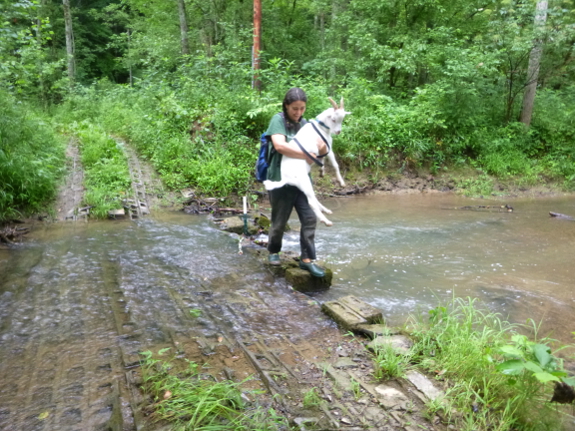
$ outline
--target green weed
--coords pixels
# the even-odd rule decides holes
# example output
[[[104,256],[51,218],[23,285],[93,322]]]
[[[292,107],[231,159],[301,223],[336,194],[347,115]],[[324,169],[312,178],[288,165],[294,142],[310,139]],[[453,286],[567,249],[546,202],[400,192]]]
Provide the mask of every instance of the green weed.
[[[472,299],[456,299],[447,307],[438,307],[430,312],[427,321],[419,317],[412,317],[409,327],[415,340],[413,362],[430,372],[439,374],[451,384],[444,401],[427,406],[431,414],[441,412],[461,430],[510,430],[514,429],[535,430],[543,429],[561,430],[561,416],[549,402],[554,388],[548,382],[560,380],[569,384],[575,383],[567,377],[561,362],[551,351],[548,345],[551,340],[529,341],[527,337],[517,332],[528,328],[502,321],[497,314],[479,310]]]
[[[374,373],[374,377],[379,380],[384,379],[389,379],[403,376],[409,366],[410,354],[401,354],[393,348],[391,344],[383,344],[375,348],[375,356],[374,360],[375,366]]]
[[[306,408],[310,408],[319,407],[321,404],[322,400],[319,395],[317,391],[317,388],[314,387],[309,390],[304,394],[303,401],[303,406]]]
[[[242,394],[242,386],[245,382],[236,383],[228,380],[218,381],[209,374],[201,372],[202,368],[199,364],[186,360],[186,366],[177,365],[173,362],[156,357],[166,354],[170,349],[161,349],[155,357],[151,351],[142,352],[141,366],[143,382],[143,390],[151,397],[152,403],[146,408],[152,420],[172,423],[174,429],[185,431],[217,430],[270,431],[288,428],[287,420],[271,408],[265,408],[247,402]],[[253,390],[251,395],[258,395]]]

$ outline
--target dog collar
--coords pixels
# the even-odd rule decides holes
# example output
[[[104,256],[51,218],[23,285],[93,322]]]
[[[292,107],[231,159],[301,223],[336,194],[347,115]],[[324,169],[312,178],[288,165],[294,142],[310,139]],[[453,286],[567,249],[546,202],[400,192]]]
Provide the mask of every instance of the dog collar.
[[[320,126],[328,131],[331,130],[329,129],[331,128],[326,125],[321,121],[316,118],[314,121],[318,123]]]

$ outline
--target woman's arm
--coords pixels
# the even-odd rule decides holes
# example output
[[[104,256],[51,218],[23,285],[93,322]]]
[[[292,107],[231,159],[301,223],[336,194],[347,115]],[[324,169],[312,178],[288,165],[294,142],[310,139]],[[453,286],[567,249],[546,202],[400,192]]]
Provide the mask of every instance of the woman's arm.
[[[293,158],[301,159],[305,159],[309,164],[313,164],[313,160],[309,159],[301,149],[294,144],[286,142],[286,136],[282,134],[275,134],[271,136],[271,137],[275,150],[281,154]],[[325,154],[326,150],[326,145],[322,140],[321,145],[318,141],[318,146],[320,154]],[[317,154],[314,153],[310,153],[312,156],[317,157]]]

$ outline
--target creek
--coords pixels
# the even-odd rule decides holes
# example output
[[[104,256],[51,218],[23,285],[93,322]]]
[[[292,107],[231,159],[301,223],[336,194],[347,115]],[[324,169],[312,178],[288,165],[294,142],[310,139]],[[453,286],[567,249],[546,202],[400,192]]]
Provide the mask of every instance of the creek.
[[[192,338],[209,350],[210,340],[228,344],[231,352],[236,339],[257,336],[280,340],[303,337],[334,327],[291,293],[284,280],[275,278],[253,253],[238,254],[238,237],[222,232],[205,216],[192,216],[179,212],[155,212],[150,217],[136,221],[54,223],[36,225],[23,244],[0,250],[0,415],[0,430],[135,429],[137,424],[129,409],[133,395],[122,381],[127,369],[137,365],[141,350],[180,346],[182,350],[193,349]],[[566,344],[572,341],[574,307],[575,221],[550,218],[549,211],[575,215],[575,201],[570,197],[508,199],[502,203],[512,205],[513,212],[498,211],[502,201],[473,200],[448,194],[354,196],[323,201],[333,212],[334,227],[319,226],[316,236],[318,257],[335,272],[331,290],[313,295],[320,302],[352,294],[381,309],[389,324],[402,325],[408,315],[448,303],[453,296],[477,298],[479,304],[512,322],[523,323],[530,318],[541,325],[541,335],[550,335]],[[285,236],[284,250],[298,251],[298,233],[289,231]],[[203,311],[198,320],[189,315],[194,308]],[[295,216],[289,223],[297,229]]]

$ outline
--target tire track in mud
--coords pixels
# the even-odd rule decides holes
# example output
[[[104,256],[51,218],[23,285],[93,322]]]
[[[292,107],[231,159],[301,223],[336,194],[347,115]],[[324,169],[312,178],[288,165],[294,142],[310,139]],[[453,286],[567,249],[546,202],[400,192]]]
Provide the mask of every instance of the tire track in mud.
[[[114,431],[153,430],[159,426],[146,419],[146,407],[150,402],[140,390],[142,378],[139,366],[140,352],[170,348],[174,356],[207,365],[214,378],[242,381],[253,375],[246,387],[266,391],[259,402],[273,407],[303,429],[311,424],[317,429],[440,430],[420,415],[404,411],[387,411],[380,406],[371,376],[372,362],[361,341],[345,337],[314,300],[289,288],[283,279],[277,279],[262,266],[247,278],[231,269],[216,278],[202,278],[192,269],[181,267],[149,250],[138,250],[138,244],[155,240],[143,221],[129,224],[101,222],[62,224],[62,235],[37,245],[23,255],[15,252],[3,267],[12,269],[0,283],[0,409],[0,429],[13,431],[90,430]],[[132,180],[132,220],[149,214],[154,201],[152,190],[161,190],[130,148],[125,144]],[[71,142],[69,152],[73,164],[60,213],[66,214],[79,207],[82,198],[81,169],[76,142]],[[306,407],[302,399],[312,390],[316,390],[324,402],[319,410]],[[338,360],[349,357],[355,366],[337,367]],[[201,315],[195,318],[190,310],[201,310]],[[422,402],[411,396],[422,410]],[[259,259],[257,252],[247,259]],[[355,381],[362,387],[351,387]]]
[[[131,414],[123,414],[122,395],[125,385],[115,377],[124,369],[118,350],[113,344],[115,329],[110,324],[110,313],[106,308],[103,292],[97,286],[103,283],[94,282],[95,275],[90,259],[79,259],[75,255],[78,248],[84,247],[83,242],[61,243],[44,250],[42,257],[28,272],[8,285],[2,285],[3,297],[8,292],[13,299],[11,310],[2,310],[2,325],[0,379],[3,383],[0,398],[0,430],[54,430],[103,429],[120,430],[130,428]],[[92,292],[85,292],[84,285],[93,287]]]
[[[116,139],[117,143],[121,148],[126,156],[131,182],[129,194],[123,201],[125,216],[133,220],[147,216],[151,214],[151,208],[158,203],[158,197],[166,193],[161,181],[148,164],[141,162],[133,148],[122,140]],[[86,220],[89,215],[89,207],[81,207],[85,190],[83,185],[84,175],[81,162],[81,156],[77,138],[71,138],[66,149],[67,169],[68,173],[58,192],[58,197],[55,207],[57,221],[74,220]],[[122,217],[116,213],[115,218]]]

